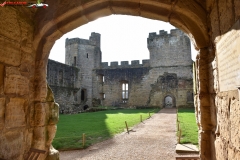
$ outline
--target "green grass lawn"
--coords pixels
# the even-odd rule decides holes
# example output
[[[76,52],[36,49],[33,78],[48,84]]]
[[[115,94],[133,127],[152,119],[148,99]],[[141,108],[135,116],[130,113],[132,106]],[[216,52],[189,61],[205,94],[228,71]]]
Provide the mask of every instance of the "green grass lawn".
[[[57,132],[55,137],[53,141],[53,146],[57,149],[71,149],[82,148],[82,134],[85,133],[86,140],[85,145],[86,146],[105,140],[109,138],[118,133],[123,132],[126,127],[124,122],[127,121],[129,127],[134,125],[140,123],[140,115],[142,115],[143,121],[149,117],[149,112],[153,112],[153,109],[123,109],[121,110],[109,110],[96,112],[84,113],[72,115],[60,115],[59,121],[57,125]],[[154,110],[157,111],[159,110]]]
[[[178,111],[178,119],[180,122],[180,128],[182,132],[182,135],[180,143],[184,144],[189,143],[191,143],[197,145],[198,143],[198,128],[196,122],[195,113],[194,108],[179,108]]]

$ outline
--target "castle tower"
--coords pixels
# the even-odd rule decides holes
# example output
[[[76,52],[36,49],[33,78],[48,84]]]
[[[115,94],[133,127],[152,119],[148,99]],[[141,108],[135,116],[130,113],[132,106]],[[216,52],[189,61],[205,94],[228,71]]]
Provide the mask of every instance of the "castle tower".
[[[66,39],[65,52],[65,64],[71,65],[76,67],[80,69],[78,78],[79,77],[80,79],[77,85],[80,89],[79,95],[81,100],[81,104],[85,105],[92,106],[92,70],[95,68],[99,68],[101,63],[101,59],[100,40],[100,33],[96,33],[92,32],[90,37],[89,40],[83,39],[78,38]]]
[[[150,61],[151,67],[164,66],[181,66],[192,65],[191,52],[190,40],[189,39],[182,31],[178,29],[174,29],[173,31],[172,29],[169,35],[165,30],[160,30],[159,35],[155,33],[149,33],[149,36],[147,40],[148,47],[150,54]]]
[[[72,65],[70,66],[75,66],[79,68],[83,67],[88,67],[93,68],[100,67],[101,59],[100,39],[101,35],[98,33],[93,32],[90,37],[89,40],[77,38],[68,39],[68,37],[65,42],[65,64]],[[87,66],[86,65],[87,62]]]

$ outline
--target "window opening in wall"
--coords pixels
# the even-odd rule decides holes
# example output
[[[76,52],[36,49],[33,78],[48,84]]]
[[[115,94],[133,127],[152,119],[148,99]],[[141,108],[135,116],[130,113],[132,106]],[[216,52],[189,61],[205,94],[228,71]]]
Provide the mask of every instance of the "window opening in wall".
[[[81,92],[81,101],[85,101],[86,99],[86,89],[82,89]]]
[[[87,54],[87,59],[88,57],[88,52]]]
[[[76,66],[76,56],[74,56],[74,66]]]
[[[104,83],[104,76],[102,75],[98,75],[98,77],[97,77],[100,83]]]
[[[100,99],[103,100],[105,99],[105,93],[100,93]]]
[[[129,83],[126,82],[122,83],[122,95],[123,103],[126,103],[128,99],[128,84]]]

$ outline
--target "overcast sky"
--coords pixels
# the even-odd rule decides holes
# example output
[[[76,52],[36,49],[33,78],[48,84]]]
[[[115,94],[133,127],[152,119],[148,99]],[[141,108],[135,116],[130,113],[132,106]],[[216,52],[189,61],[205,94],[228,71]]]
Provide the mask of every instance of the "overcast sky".
[[[140,64],[142,59],[149,59],[149,52],[147,48],[147,39],[150,32],[157,32],[158,35],[160,30],[169,31],[176,28],[168,23],[154,20],[138,17],[133,16],[115,15],[110,16],[101,18],[79,27],[72,31],[66,34],[56,41],[50,53],[49,58],[63,63],[65,62],[65,38],[76,38],[89,39],[91,32],[96,32],[101,34],[101,40],[102,62],[123,61],[140,60]]]

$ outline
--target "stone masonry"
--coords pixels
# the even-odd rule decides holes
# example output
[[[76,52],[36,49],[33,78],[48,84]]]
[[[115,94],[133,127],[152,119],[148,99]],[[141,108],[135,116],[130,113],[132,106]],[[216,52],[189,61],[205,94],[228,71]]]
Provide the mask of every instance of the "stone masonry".
[[[49,7],[45,9],[39,8],[34,9],[23,6],[6,6],[0,7],[0,105],[0,158],[5,159],[23,160],[30,148],[45,150],[46,154],[42,154],[40,159],[59,159],[58,152],[51,145],[56,132],[56,126],[58,119],[58,106],[55,102],[51,89],[48,87],[46,79],[48,58],[50,51],[56,40],[68,32],[76,28],[92,21],[100,17],[118,14],[137,16],[168,22],[185,32],[192,41],[198,53],[193,71],[194,75],[194,103],[197,123],[199,127],[199,140],[200,156],[202,160],[236,160],[240,159],[239,138],[239,127],[240,123],[239,104],[239,70],[239,49],[240,43],[239,39],[240,27],[240,1],[238,0],[176,0],[166,1],[146,0],[142,1],[130,0],[68,0],[50,1],[46,0],[45,3],[48,3]],[[165,77],[173,82],[176,75],[169,71],[168,74],[158,73],[158,83],[152,80],[154,86],[163,84]],[[86,100],[89,97],[80,97]],[[0,0],[1,5],[5,0]],[[170,83],[171,87],[175,83]],[[129,91],[129,96],[133,95]],[[151,93],[155,93],[154,89]]]
[[[49,60],[48,65],[48,72],[47,80],[54,93],[56,102],[60,104],[60,113],[75,113],[83,111],[85,105],[97,107],[99,106],[134,107],[193,107],[193,91],[192,66],[190,42],[189,38],[179,29],[175,29],[169,34],[165,31],[161,30],[159,34],[153,33],[149,33],[148,44],[148,48],[150,52],[150,60],[143,60],[141,65],[138,60],[133,60],[130,65],[127,61],[122,61],[120,66],[117,62],[111,62],[110,66],[105,62],[101,62],[100,38],[100,34],[93,32],[88,40],[78,38],[66,39],[66,64],[63,64]],[[123,90],[123,85],[127,85],[127,88]]]

